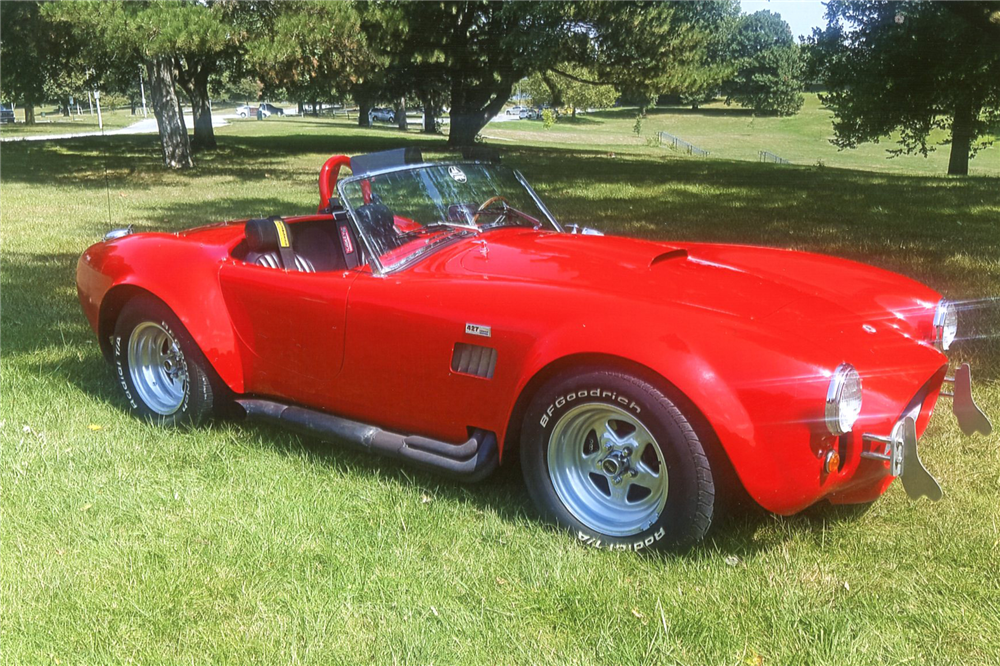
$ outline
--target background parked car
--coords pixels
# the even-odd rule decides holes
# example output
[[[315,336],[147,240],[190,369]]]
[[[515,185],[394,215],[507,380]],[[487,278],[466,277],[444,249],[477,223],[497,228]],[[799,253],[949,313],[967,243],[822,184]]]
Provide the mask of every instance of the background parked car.
[[[526,107],[518,105],[505,110],[505,115],[511,115],[521,117],[520,114],[524,111]]]
[[[4,105],[0,105],[0,123],[16,123],[15,118],[14,111]]]
[[[242,118],[255,117],[257,114],[258,107],[254,106],[247,105],[243,105],[236,108],[236,113]]]
[[[522,108],[519,114],[519,119],[530,119],[535,120],[541,118],[541,110],[536,108]]]
[[[375,121],[391,123],[395,122],[395,114],[393,109],[387,108],[374,108],[369,112],[370,121],[374,122]]]
[[[285,114],[284,109],[273,105],[269,103],[264,103],[259,106],[261,116],[266,117],[271,115],[284,116]]]

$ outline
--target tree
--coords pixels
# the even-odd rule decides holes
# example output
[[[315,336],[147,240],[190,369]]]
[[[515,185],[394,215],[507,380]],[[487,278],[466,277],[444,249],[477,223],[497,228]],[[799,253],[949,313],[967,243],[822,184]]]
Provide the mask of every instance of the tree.
[[[70,95],[85,93],[90,69],[73,57],[79,50],[75,33],[66,27],[55,24],[43,15],[40,2],[1,2],[0,8],[0,92],[4,99],[23,106],[26,124],[35,123],[34,108],[49,99],[60,99],[62,107],[68,109],[68,99]]]
[[[578,65],[568,63],[559,65],[553,72],[537,74],[528,88],[539,94],[538,100],[533,94],[533,104],[551,104],[557,107],[570,107],[575,118],[577,109],[604,108],[612,106],[618,97],[618,92],[614,86],[584,82],[595,79],[595,75],[590,71]]]
[[[280,88],[298,102],[309,101],[316,113],[320,103],[341,101],[352,86],[368,74],[369,60],[359,28],[356,8],[350,3],[282,2],[273,6],[274,15],[270,21],[255,27],[247,48],[247,65],[260,78],[265,92],[272,92]],[[367,108],[363,115],[367,118]]]
[[[729,52],[737,72],[722,86],[729,103],[735,101],[759,114],[794,115],[801,107],[804,100],[802,95],[804,63],[789,26],[778,14],[763,10],[741,17],[733,34]]]
[[[705,37],[693,28],[685,9],[672,3],[641,2],[507,3],[477,1],[467,2],[378,3],[377,11],[392,11],[399,18],[390,24],[404,27],[397,40],[380,39],[389,21],[362,21],[372,49],[388,50],[390,64],[407,62],[401,54],[410,54],[433,80],[444,82],[451,103],[449,141],[452,146],[470,145],[487,122],[503,108],[517,82],[533,73],[558,69],[564,77],[581,83],[614,85],[624,91],[637,92],[647,97],[676,81],[700,54],[699,48]],[[558,67],[567,63],[584,67],[597,78],[589,81]]]
[[[675,92],[679,95],[681,102],[695,109],[701,104],[712,100],[720,94],[723,84],[734,76],[736,71],[730,51],[736,29],[740,20],[740,6],[738,0],[707,0],[686,2],[682,6],[689,13],[692,24],[705,35],[704,44],[704,54],[698,66],[692,67],[689,76]]]
[[[888,151],[891,155],[920,153],[925,156],[934,148],[927,144],[933,129],[951,131],[951,147],[948,174],[967,175],[970,158],[990,141],[986,137],[991,123],[1000,122],[1000,7],[994,2],[920,3],[833,0],[827,4],[828,29],[814,31],[809,43],[813,68],[823,79],[830,92],[821,98],[834,112],[835,145],[841,148],[852,148],[863,142],[874,142],[898,132],[899,148]]]
[[[216,147],[208,86],[210,77],[217,73],[226,61],[238,58],[239,54],[232,25],[227,21],[227,12],[238,11],[241,3],[233,5],[238,9],[230,10],[229,5],[221,3],[204,4],[188,2],[159,5],[160,13],[156,20],[165,21],[170,30],[176,32],[168,37],[174,56],[176,82],[190,99],[194,132],[192,145],[198,148],[209,149]]]
[[[180,3],[161,2],[135,3],[118,0],[111,2],[46,3],[42,12],[53,22],[72,27],[80,36],[80,53],[83,60],[100,63],[115,57],[119,62],[143,66],[149,80],[150,96],[157,121],[160,141],[165,165],[170,168],[186,168],[192,166],[190,142],[176,96],[174,62],[175,46],[167,35],[182,32],[183,26],[176,21],[171,22],[168,10]],[[95,76],[100,79],[105,73],[102,68],[95,71]]]
[[[157,121],[165,165],[172,168],[186,168],[192,165],[191,144],[177,96],[177,88],[181,87],[191,99],[196,145],[205,148],[215,147],[208,93],[208,80],[227,60],[238,57],[240,32],[231,20],[231,16],[260,11],[260,7],[238,3],[185,0],[151,0],[144,2],[113,0],[106,2],[45,3],[41,11],[52,22],[72,30],[78,37],[78,54],[83,61],[92,63],[90,77],[95,81],[121,85],[123,79],[131,81],[138,65],[144,69],[149,80],[150,96]]]

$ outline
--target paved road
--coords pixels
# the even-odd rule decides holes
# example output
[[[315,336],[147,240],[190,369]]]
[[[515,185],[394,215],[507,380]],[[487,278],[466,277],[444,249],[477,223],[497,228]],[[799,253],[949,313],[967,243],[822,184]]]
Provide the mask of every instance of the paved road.
[[[0,141],[6,142],[21,141],[36,141],[55,140],[96,136],[126,135],[158,133],[158,126],[154,116],[151,115],[145,119],[123,128],[101,131],[95,131],[61,134],[48,134],[11,137],[3,137]],[[234,115],[213,116],[213,127],[220,127],[228,125],[228,120],[238,117]],[[192,115],[185,115],[184,120],[187,127],[192,128],[194,123]]]

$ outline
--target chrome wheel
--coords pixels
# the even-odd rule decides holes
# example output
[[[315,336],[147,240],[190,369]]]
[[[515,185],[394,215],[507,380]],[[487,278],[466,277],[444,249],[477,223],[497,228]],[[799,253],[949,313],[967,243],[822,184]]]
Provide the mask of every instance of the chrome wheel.
[[[156,323],[146,321],[136,326],[129,337],[128,350],[128,366],[131,379],[137,393],[146,406],[155,413],[165,416],[173,414],[183,405],[188,389],[188,369],[183,353],[170,332]]]
[[[590,403],[577,406],[566,413],[553,428],[547,450],[548,473],[558,498],[575,518],[594,531],[611,536],[630,536],[646,530],[660,517],[666,502],[668,491],[668,475],[662,452],[647,428],[630,413],[611,405]]]

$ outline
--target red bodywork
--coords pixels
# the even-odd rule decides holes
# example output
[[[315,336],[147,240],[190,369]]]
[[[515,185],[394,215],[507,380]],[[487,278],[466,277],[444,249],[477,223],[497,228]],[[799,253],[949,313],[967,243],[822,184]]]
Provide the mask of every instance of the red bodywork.
[[[472,427],[495,432],[500,447],[518,434],[520,411],[539,381],[570,365],[600,362],[643,372],[682,393],[705,419],[750,495],[771,512],[794,513],[825,497],[836,502],[868,502],[883,493],[891,481],[885,462],[861,459],[862,432],[885,433],[918,402],[917,434],[925,430],[947,368],[947,358],[931,344],[937,292],[902,276],[841,259],[778,249],[686,243],[674,245],[617,237],[499,228],[445,247],[407,269],[382,277],[367,268],[303,274],[249,264],[233,256],[244,235],[243,222],[230,222],[172,234],[144,233],[96,244],[84,253],[78,265],[78,290],[83,309],[105,349],[120,305],[140,290],[156,295],[179,317],[220,378],[234,393],[278,398],[398,432],[463,443]],[[824,425],[824,405],[831,372],[841,361],[853,364],[863,379],[864,407],[852,434],[834,438]],[[496,348],[498,361],[492,380],[456,373],[450,368],[454,347],[459,341]],[[843,465],[839,471],[824,473],[824,456],[838,448]],[[334,219],[328,213],[284,219],[294,230],[296,224]],[[469,323],[492,327],[489,339],[466,333]]]

